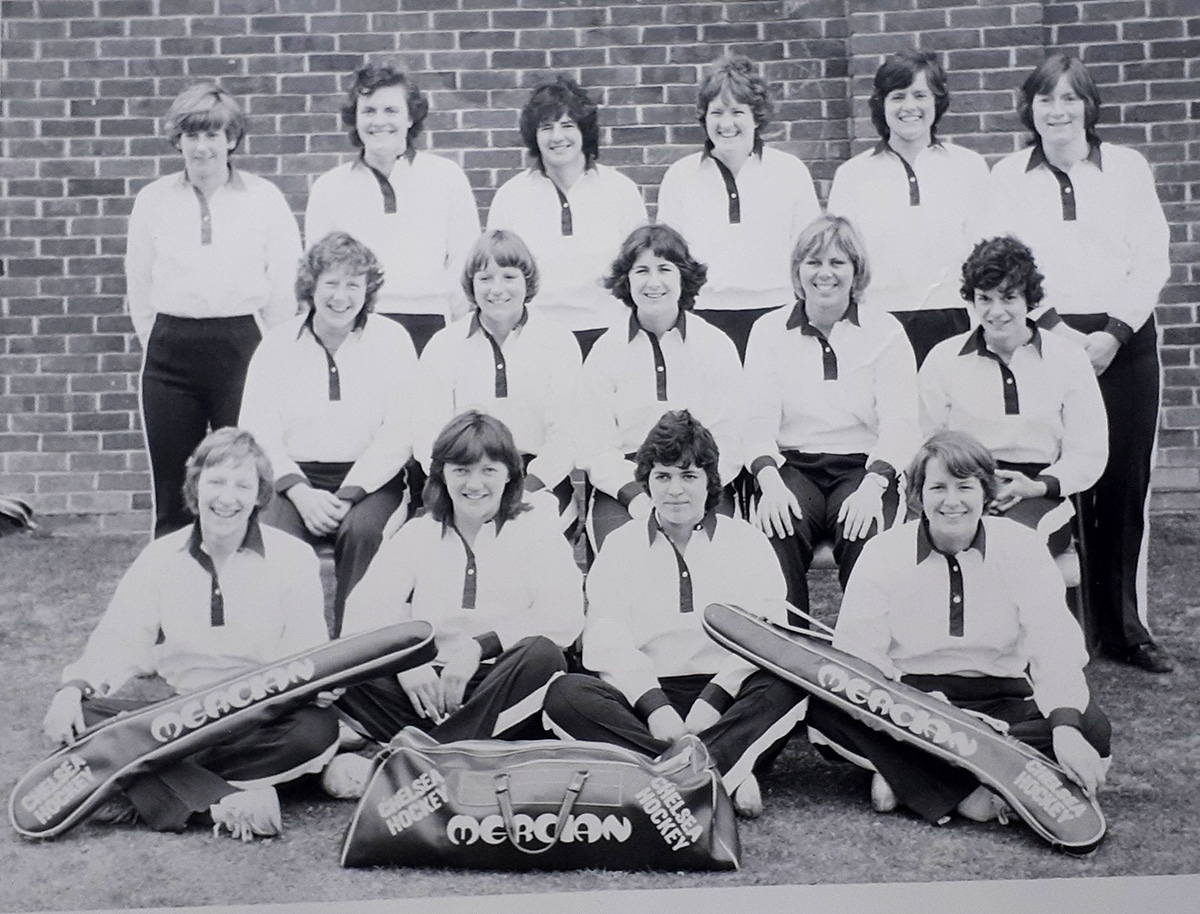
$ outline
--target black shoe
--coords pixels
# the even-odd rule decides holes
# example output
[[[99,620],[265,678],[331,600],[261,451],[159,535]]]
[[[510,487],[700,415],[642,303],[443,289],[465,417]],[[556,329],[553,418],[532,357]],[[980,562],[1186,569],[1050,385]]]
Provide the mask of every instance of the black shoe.
[[[1148,641],[1137,645],[1130,649],[1125,657],[1125,662],[1150,672],[1162,674],[1174,672],[1175,664],[1167,652],[1153,641]]]

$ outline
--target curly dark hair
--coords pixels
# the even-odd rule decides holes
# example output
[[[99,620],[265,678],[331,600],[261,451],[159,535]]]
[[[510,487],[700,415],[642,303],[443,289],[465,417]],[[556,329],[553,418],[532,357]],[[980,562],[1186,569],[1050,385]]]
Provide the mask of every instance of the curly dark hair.
[[[352,275],[366,274],[366,287],[365,304],[356,319],[356,327],[366,320],[366,314],[372,311],[376,295],[384,281],[383,270],[376,256],[369,248],[347,233],[335,231],[330,233],[310,248],[301,258],[294,287],[298,303],[311,311],[315,309],[314,294],[320,276],[327,270],[338,269]]]
[[[985,507],[994,500],[998,489],[995,460],[989,449],[973,436],[963,431],[945,430],[934,434],[923,444],[907,469],[908,487],[908,505],[915,513],[920,514],[922,509],[922,492],[928,464],[933,458],[939,458],[954,478],[964,479],[973,477],[979,479],[983,490]]]
[[[1051,55],[1028,76],[1022,85],[1018,102],[1018,114],[1021,122],[1032,134],[1033,142],[1039,142],[1040,138],[1033,121],[1032,108],[1036,96],[1051,93],[1063,75],[1067,76],[1072,88],[1084,103],[1085,115],[1085,134],[1089,143],[1099,143],[1099,138],[1094,129],[1100,118],[1101,97],[1098,86],[1082,62],[1077,57],[1060,52]]]
[[[873,91],[868,101],[872,122],[881,138],[886,141],[890,135],[885,116],[885,99],[891,92],[908,88],[922,71],[926,74],[928,86],[935,99],[935,113],[931,131],[931,140],[936,139],[936,127],[951,103],[945,71],[936,55],[931,52],[911,50],[897,53],[887,58],[875,73]]]
[[[1024,296],[1028,310],[1036,307],[1044,297],[1043,284],[1044,276],[1038,269],[1031,249],[1013,236],[1007,235],[983,240],[977,243],[962,267],[961,297],[969,303],[973,302],[976,290],[988,291],[1019,292]]]
[[[722,490],[718,466],[719,450],[712,433],[686,410],[666,412],[650,431],[636,453],[635,479],[649,494],[649,476],[655,465],[683,467],[693,466],[704,471],[707,479],[706,511],[712,510],[718,503]]]
[[[560,73],[553,81],[543,82],[535,87],[529,99],[521,110],[519,121],[520,132],[526,148],[541,167],[542,161],[537,139],[538,129],[542,123],[556,121],[565,115],[571,118],[579,127],[586,164],[589,168],[599,157],[599,142],[598,107],[585,90],[572,78]]]
[[[757,71],[756,65],[749,58],[739,54],[726,54],[714,61],[699,84],[696,113],[701,127],[705,127],[709,104],[723,94],[749,107],[755,123],[755,149],[759,148],[762,130],[770,123],[772,104],[768,83]],[[705,129],[705,149],[710,151],[713,147]]]
[[[693,258],[684,239],[676,230],[665,224],[644,225],[634,230],[624,241],[618,254],[603,281],[604,286],[629,308],[636,310],[629,282],[629,274],[637,258],[646,250],[652,250],[655,255],[670,261],[679,269],[681,280],[679,307],[682,312],[692,309],[697,294],[707,279],[707,267]]]
[[[509,474],[496,517],[502,521],[509,520],[531,507],[522,500],[525,475],[521,455],[507,426],[497,418],[474,410],[468,410],[453,418],[442,430],[433,444],[429,474],[423,489],[423,498],[426,511],[436,520],[445,523],[453,522],[453,505],[444,477],[446,464],[469,466],[485,458],[503,463]]]
[[[357,129],[357,105],[360,98],[371,96],[378,89],[394,86],[405,86],[408,115],[412,122],[407,132],[407,146],[411,149],[422,127],[429,110],[428,100],[408,74],[390,64],[368,64],[355,71],[353,82],[347,93],[347,100],[341,110],[341,121],[348,130],[350,141],[355,148],[361,148],[363,143]]]
[[[475,306],[474,276],[492,260],[502,267],[517,267],[525,278],[525,304],[531,301],[537,293],[539,286],[539,274],[535,259],[524,241],[513,231],[497,229],[486,232],[478,238],[467,256],[461,277],[461,285],[468,300]]]

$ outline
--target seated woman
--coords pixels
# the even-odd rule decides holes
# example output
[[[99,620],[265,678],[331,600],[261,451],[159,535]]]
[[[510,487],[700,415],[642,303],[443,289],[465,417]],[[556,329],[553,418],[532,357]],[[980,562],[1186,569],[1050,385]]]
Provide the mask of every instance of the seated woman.
[[[540,718],[546,684],[566,667],[563,650],[572,644],[583,627],[582,581],[569,544],[545,518],[522,502],[523,466],[509,430],[497,418],[470,410],[452,419],[435,441],[425,493],[426,510],[385,543],[348,603],[344,633],[351,634],[410,619],[425,619],[434,626],[438,655],[435,661],[400,674],[349,688],[338,706],[362,733],[384,743],[406,726],[417,726],[442,743],[465,739],[515,739],[541,733]],[[370,768],[369,759],[347,754],[334,760],[325,785],[345,797],[360,795]]]
[[[777,755],[803,715],[803,693],[796,687],[754,667],[709,639],[700,624],[704,609],[710,602],[727,602],[783,619],[784,581],[766,539],[744,521],[713,512],[722,492],[718,469],[718,447],[711,434],[685,410],[664,414],[638,450],[636,479],[654,505],[647,523],[627,524],[608,538],[587,577],[588,612],[583,637],[583,663],[601,678],[573,673],[552,682],[545,702],[546,718],[562,738],[609,742],[656,756],[687,732],[698,734],[709,748],[738,811],[754,817],[763,809],[756,775]]]
[[[418,388],[416,354],[406,331],[394,322],[369,318],[384,275],[372,251],[346,233],[333,232],[312,247],[301,261],[295,293],[305,311],[267,334],[251,360],[239,423],[258,438],[276,470],[275,489],[280,495],[263,511],[263,521],[311,542],[333,538],[337,580],[331,633],[339,632],[348,594],[365,573],[382,540],[383,526],[404,501],[405,482],[403,469],[412,452],[412,423],[408,407]]]
[[[808,612],[807,572],[817,543],[831,538],[843,589],[865,540],[892,523],[898,506],[897,475],[917,448],[916,371],[912,350],[898,321],[879,309],[861,307],[870,272],[862,242],[851,224],[842,217],[822,216],[803,231],[791,257],[796,305],[766,315],[754,325],[747,352],[746,375],[750,407],[745,449],[747,470],[756,478],[760,492],[753,520],[771,539],[788,583],[788,602]]]
[[[433,438],[453,416],[473,408],[496,416],[510,428],[525,465],[525,490],[530,504],[545,504],[566,530],[578,517],[571,478],[575,456],[570,424],[571,399],[581,366],[579,349],[570,331],[528,304],[539,291],[539,269],[523,240],[511,231],[497,230],[486,233],[473,247],[463,271],[462,286],[473,307],[472,313],[435,334],[421,356],[421,417],[416,456],[426,465]]]
[[[712,432],[720,447],[722,485],[731,484],[740,467],[742,413],[744,404],[741,366],[734,345],[724,333],[689,312],[706,277],[706,267],[692,258],[683,236],[665,224],[637,228],[626,239],[604,283],[630,310],[628,320],[613,325],[595,344],[584,364],[574,409],[577,461],[595,490],[588,527],[596,550],[610,531],[632,518],[644,519],[650,514],[651,500],[635,477],[634,453],[665,411],[687,408]],[[722,506],[723,513],[732,514],[732,495],[725,495]]]
[[[1103,472],[1108,456],[1106,412],[1095,373],[1084,350],[1057,334],[1044,333],[1025,315],[1043,301],[1043,280],[1029,248],[1011,235],[980,241],[962,267],[962,298],[971,303],[980,325],[974,330],[946,340],[933,349],[918,375],[921,429],[926,435],[946,428],[968,432],[980,440],[996,458],[999,485],[990,509],[1039,530],[1057,556],[1071,543],[1070,519],[1075,512],[1066,497],[1092,487]]]
[[[983,516],[998,487],[993,458],[977,440],[962,432],[938,432],[920,449],[909,470],[911,498],[922,517],[888,531],[867,544],[846,589],[836,627],[833,646],[864,659],[895,679],[925,691],[942,693],[952,704],[1005,721],[1011,734],[1053,757],[1090,796],[1105,782],[1112,730],[1106,716],[1092,703],[1083,670],[1088,658],[1080,630],[1066,606],[1062,581],[1040,537],[1009,519]],[[822,701],[813,700],[807,715],[812,742],[875,772],[871,790],[873,808],[883,813],[903,804],[933,823],[942,823],[952,811],[980,822],[1001,816],[1006,805],[965,771],[860,723]]]
[[[227,426],[208,435],[196,448],[187,464],[183,494],[196,522],[147,545],[127,571],[80,658],[67,667],[44,721],[45,733],[57,742],[71,743],[86,726],[154,702],[139,696],[153,691],[158,699],[199,689],[327,641],[318,563],[311,549],[289,535],[258,525],[257,512],[271,497],[273,477],[268,459],[249,433]],[[116,799],[102,806],[92,818],[112,822],[139,818],[155,830],[180,831],[193,816],[229,829],[234,836],[271,835],[280,832],[279,802],[274,786],[304,774],[320,772],[336,751],[339,725],[332,710],[309,705],[285,714],[252,732],[220,739],[184,760],[134,778]],[[149,683],[135,681],[140,675],[157,677]]]

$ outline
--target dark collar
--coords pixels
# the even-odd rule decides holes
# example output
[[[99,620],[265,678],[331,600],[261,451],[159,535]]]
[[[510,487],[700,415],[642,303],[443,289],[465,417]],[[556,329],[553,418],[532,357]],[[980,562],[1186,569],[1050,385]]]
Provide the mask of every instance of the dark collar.
[[[414,161],[417,151],[410,143],[403,154],[397,158],[397,161],[404,159],[410,164]],[[365,161],[365,149],[359,151],[359,154],[352,164],[355,166],[362,166],[375,171],[374,167]]]
[[[636,307],[631,307],[628,326],[628,339],[631,343],[639,331],[646,332],[649,337],[649,331],[645,331],[641,326],[637,319]],[[681,308],[676,322],[671,329],[675,329],[679,331],[681,339],[686,342],[686,320],[687,312]]]
[[[1035,138],[1029,161],[1026,168],[1027,172],[1044,165],[1048,168],[1054,168],[1046,158],[1040,138]],[[1103,169],[1102,160],[1101,143],[1089,141],[1089,150],[1085,158],[1101,170]]]
[[[324,345],[315,332],[314,326],[315,314],[315,305],[310,308],[306,317],[297,331],[296,339],[299,340],[306,329],[320,345]],[[356,316],[352,331],[360,331],[365,327],[369,312],[365,305]]]
[[[800,328],[802,335],[819,336],[820,332],[813,326],[807,317],[804,300],[797,299],[785,325],[787,330]],[[847,320],[855,326],[860,326],[858,303],[852,300],[841,320]]]
[[[244,179],[240,171],[230,162],[228,165],[228,177],[226,182],[226,186],[238,190],[246,190],[246,185]],[[186,167],[180,174],[180,187],[194,187],[187,175]]]
[[[916,537],[916,561],[918,565],[935,552],[946,556],[933,545],[928,529],[928,521],[926,517],[922,516],[919,522]],[[977,550],[982,558],[986,558],[986,536],[985,527],[981,519],[978,526],[976,534],[964,552],[973,549]]]
[[[899,154],[891,147],[887,140],[881,138],[874,146],[872,150],[872,155],[889,154],[895,155],[899,158]],[[941,140],[933,139],[927,148],[945,149]]]
[[[466,337],[471,337],[478,331],[482,331],[490,336],[482,324],[478,307],[473,310]],[[520,317],[514,326],[513,330],[520,330],[527,322],[529,314],[527,305],[524,306]]]
[[[958,356],[975,355],[995,355],[986,345],[982,325],[970,333],[959,352]],[[1032,336],[1030,342],[1041,356],[1042,352],[1042,336],[1036,323],[1027,319],[1026,324],[1032,328]]]
[[[256,510],[249,519],[246,533],[238,551],[248,550],[256,553],[261,557],[265,557],[265,545]],[[202,549],[202,536],[199,519],[193,522],[191,533],[183,547],[192,557],[203,564],[202,555],[208,556]]]
[[[440,521],[442,538],[452,531],[462,539],[462,536],[454,525],[451,517]],[[496,529],[496,535],[499,535],[506,521],[498,515],[493,518],[482,526],[487,526],[487,524],[494,524]]]
[[[757,155],[761,160],[765,144],[761,136],[756,129],[752,150],[752,155]],[[702,159],[714,158],[713,151],[714,147],[706,133],[702,155]]]
[[[540,157],[535,157],[534,165],[530,170],[533,174],[541,176],[554,183],[552,178],[550,178]],[[597,165],[596,158],[585,157],[585,168],[582,177],[597,172]]]
[[[717,524],[717,516],[715,510],[708,510],[700,522],[695,525],[694,530],[702,530],[711,542],[714,536]],[[661,532],[666,536],[656,516],[656,511],[652,510],[647,521],[648,537],[649,544],[653,545],[657,536]]]

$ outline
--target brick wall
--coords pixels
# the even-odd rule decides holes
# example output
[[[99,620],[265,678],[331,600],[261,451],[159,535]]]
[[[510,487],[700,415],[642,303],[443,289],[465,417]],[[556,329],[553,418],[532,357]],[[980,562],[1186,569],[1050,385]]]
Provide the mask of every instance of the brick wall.
[[[603,101],[602,161],[619,167],[641,184],[650,204],[666,165],[697,147],[703,137],[693,115],[698,68],[727,48],[760,60],[779,98],[770,140],[808,162],[823,199],[836,165],[874,139],[864,100],[881,54],[913,44],[943,52],[952,74],[953,104],[940,132],[993,157],[1014,149],[1024,140],[1014,114],[1013,90],[1050,45],[1080,50],[1105,89],[1104,136],[1139,147],[1155,165],[1160,194],[1172,224],[1173,276],[1160,308],[1168,385],[1161,437],[1160,504],[1200,506],[1200,334],[1195,312],[1200,293],[1200,24],[1192,0],[1095,0],[1081,3],[918,0],[756,0],[674,3],[565,0],[1,0],[3,153],[0,163],[0,256],[5,270],[0,307],[0,491],[31,496],[41,514],[87,515],[89,525],[111,530],[148,530],[148,476],[137,407],[138,344],[123,310],[122,259],[126,218],[135,192],[152,178],[178,169],[178,157],[158,134],[157,121],[179,89],[198,79],[216,79],[243,100],[250,120],[239,164],[273,179],[301,214],[310,181],[351,154],[337,117],[345,77],[366,55],[396,59],[418,75],[432,105],[422,142],[465,167],[484,215],[494,189],[524,165],[515,118],[532,82],[546,69],[570,71]]]

